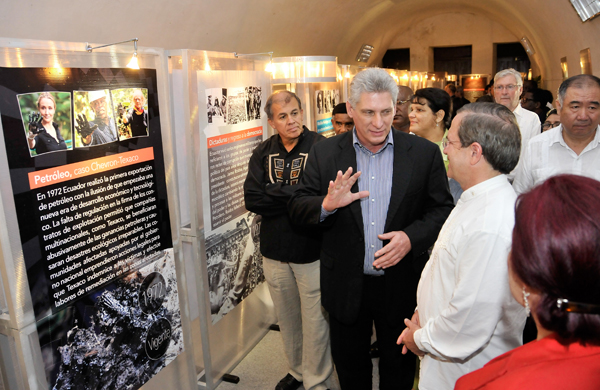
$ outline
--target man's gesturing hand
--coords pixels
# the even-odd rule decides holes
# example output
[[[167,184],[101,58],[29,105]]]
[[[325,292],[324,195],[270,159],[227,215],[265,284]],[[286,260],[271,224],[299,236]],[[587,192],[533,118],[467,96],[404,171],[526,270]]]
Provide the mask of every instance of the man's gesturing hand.
[[[406,256],[406,255],[411,249],[411,243],[409,238],[404,231],[394,231],[378,235],[378,238],[382,240],[389,240],[389,243],[374,254],[376,259],[373,263],[373,266],[384,269],[395,265]]]
[[[324,199],[322,205],[325,210],[329,212],[334,211],[334,210],[348,205],[356,200],[369,196],[369,191],[362,191],[352,194],[351,189],[361,174],[360,171],[353,175],[352,174],[353,170],[350,166],[344,174],[340,171],[338,171],[335,181],[330,181],[327,195]]]

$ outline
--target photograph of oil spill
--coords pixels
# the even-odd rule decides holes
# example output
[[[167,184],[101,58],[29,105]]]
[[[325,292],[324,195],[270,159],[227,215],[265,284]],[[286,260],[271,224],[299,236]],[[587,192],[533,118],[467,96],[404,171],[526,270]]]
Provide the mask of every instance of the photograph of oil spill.
[[[183,342],[173,248],[154,253],[145,266],[108,285],[103,289],[79,301],[64,310],[38,321],[37,325],[49,389],[137,389],[149,380],[183,351]]]

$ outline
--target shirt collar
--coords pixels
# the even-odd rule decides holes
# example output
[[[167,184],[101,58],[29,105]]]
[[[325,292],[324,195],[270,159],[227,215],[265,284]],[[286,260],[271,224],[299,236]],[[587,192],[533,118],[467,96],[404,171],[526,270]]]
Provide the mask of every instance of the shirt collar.
[[[504,173],[494,177],[477,184],[462,193],[459,201],[466,202],[476,197],[481,194],[488,192],[493,189],[499,187],[508,182],[507,176]]]
[[[387,141],[385,141],[385,145],[376,153],[371,152],[368,148],[361,143],[357,136],[357,134],[356,127],[355,126],[352,132],[353,136],[353,143],[354,145],[358,145],[361,149],[366,150],[373,154],[376,154],[382,152],[387,146],[388,145],[394,145],[392,132],[392,128],[389,133],[388,132]]]
[[[550,146],[558,142],[562,146],[566,148],[570,148],[566,143],[563,136],[563,128],[562,124],[545,132],[549,133],[550,141]],[[600,143],[600,125],[598,125],[594,139],[588,144],[584,150],[588,149],[595,149]]]
[[[523,115],[523,110],[525,110],[525,109],[521,107],[520,102],[517,105],[517,106],[513,112],[514,115],[520,117],[524,116]]]

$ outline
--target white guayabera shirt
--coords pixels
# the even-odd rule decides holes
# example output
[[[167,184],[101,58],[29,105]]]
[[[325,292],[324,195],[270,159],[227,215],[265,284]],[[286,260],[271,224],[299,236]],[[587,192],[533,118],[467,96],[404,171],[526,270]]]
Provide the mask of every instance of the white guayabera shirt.
[[[572,174],[584,176],[600,181],[600,150],[598,146],[600,142],[600,125],[597,129],[595,137],[578,156],[566,143],[562,135],[563,126],[561,125],[547,131],[531,140],[524,154],[522,163],[513,183],[514,189],[518,194],[526,192],[550,177],[562,174]]]
[[[505,175],[500,175],[476,185],[465,191],[445,223],[435,244],[431,257],[422,273],[417,292],[418,312],[422,328],[414,333],[415,342],[419,348],[427,353],[422,359],[419,388],[435,390],[452,389],[459,377],[480,368],[490,360],[522,344],[522,332],[526,317],[525,311],[511,295],[508,280],[507,258],[511,244],[516,195]]]

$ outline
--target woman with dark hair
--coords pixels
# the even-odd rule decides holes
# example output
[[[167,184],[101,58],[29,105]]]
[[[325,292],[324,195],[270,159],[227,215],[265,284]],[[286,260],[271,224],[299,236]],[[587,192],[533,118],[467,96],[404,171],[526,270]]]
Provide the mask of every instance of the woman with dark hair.
[[[410,126],[409,131],[438,145],[440,149],[446,169],[448,169],[448,158],[443,152],[444,148],[442,144],[447,135],[447,128],[449,127],[451,107],[451,100],[449,95],[444,90],[437,88],[424,88],[416,91],[412,98],[411,107],[411,111],[408,116],[410,121]],[[454,180],[450,178],[449,183],[451,192],[455,203],[457,202],[463,192],[459,184]]]
[[[37,102],[37,106],[39,113],[30,116],[28,125],[29,131],[27,139],[29,148],[36,151],[38,155],[46,152],[63,150],[67,149],[66,143],[61,134],[59,125],[53,121],[56,109],[56,105],[55,98],[49,92],[44,92],[39,95]]]
[[[451,102],[449,95],[444,90],[437,88],[424,88],[416,91],[412,98],[411,107],[411,112],[409,113],[410,127],[410,131],[419,136],[437,144],[443,152],[442,142],[447,132],[447,127],[449,127],[449,121]],[[447,157],[443,154],[446,170],[448,167],[448,162]]]
[[[600,204],[600,182],[583,176],[562,175],[551,178],[529,192],[522,195],[517,200],[515,224],[512,241],[512,251],[508,261],[511,292],[515,299],[531,313],[538,331],[537,339],[494,359],[481,369],[461,377],[454,388],[459,390],[478,389],[492,390],[497,389],[575,389],[579,390],[596,389],[600,388]]]

